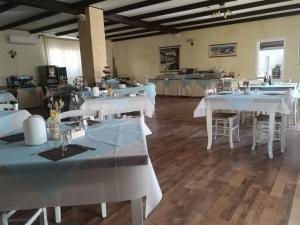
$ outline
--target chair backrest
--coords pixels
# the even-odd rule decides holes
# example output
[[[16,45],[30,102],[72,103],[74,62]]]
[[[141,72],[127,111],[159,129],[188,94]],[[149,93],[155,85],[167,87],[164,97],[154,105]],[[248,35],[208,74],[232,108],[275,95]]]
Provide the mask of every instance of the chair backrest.
[[[118,116],[118,113],[116,114],[107,113],[102,109],[101,108],[98,112],[98,120],[101,121],[107,119],[114,119],[117,114]],[[138,116],[137,115],[128,115],[127,117],[126,112],[123,116],[124,119],[132,118],[141,119],[143,122],[144,120],[144,112],[142,109],[138,111],[140,112]],[[128,114],[132,113],[130,112],[128,112]]]
[[[9,110],[18,110],[18,104],[17,103],[15,104],[8,104],[4,103],[6,104],[0,104],[0,111]]]
[[[71,99],[71,104],[72,104],[74,109],[79,109],[80,107],[80,102],[79,98],[77,94],[71,94],[71,98],[70,101]]]
[[[72,111],[68,111],[60,113],[60,119],[72,118],[81,117],[86,118],[91,117],[95,117],[99,115],[98,111],[94,110],[70,110]]]

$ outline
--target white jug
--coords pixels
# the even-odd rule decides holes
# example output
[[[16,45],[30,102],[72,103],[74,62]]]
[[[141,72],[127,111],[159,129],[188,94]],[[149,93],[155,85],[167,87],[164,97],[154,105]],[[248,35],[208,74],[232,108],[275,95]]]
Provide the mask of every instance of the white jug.
[[[33,115],[26,119],[23,123],[23,127],[25,140],[25,144],[28,145],[39,145],[43,144],[47,142],[47,138],[46,125],[45,121],[42,116],[37,115]]]
[[[100,93],[99,88],[97,87],[93,87],[92,90],[92,96],[95,97],[99,97]]]

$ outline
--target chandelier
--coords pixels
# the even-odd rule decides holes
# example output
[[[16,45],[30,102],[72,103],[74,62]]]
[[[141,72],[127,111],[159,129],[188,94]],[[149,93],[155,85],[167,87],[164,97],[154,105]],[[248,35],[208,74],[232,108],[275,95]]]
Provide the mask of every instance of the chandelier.
[[[233,15],[231,11],[228,9],[224,8],[224,5],[220,5],[219,10],[216,11],[212,13],[212,16],[215,17],[224,17],[224,19],[228,19],[226,18]]]

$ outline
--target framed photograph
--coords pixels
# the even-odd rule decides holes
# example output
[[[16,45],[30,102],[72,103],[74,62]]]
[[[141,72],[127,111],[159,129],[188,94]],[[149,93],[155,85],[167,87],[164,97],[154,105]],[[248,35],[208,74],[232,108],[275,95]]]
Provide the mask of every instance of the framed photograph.
[[[230,43],[228,44],[222,44],[210,45],[209,48],[209,57],[223,57],[236,56],[237,54],[237,43]]]
[[[171,46],[169,47],[163,47],[159,48],[160,52],[160,71],[162,72],[179,71],[180,69],[179,58],[180,50],[180,46]]]

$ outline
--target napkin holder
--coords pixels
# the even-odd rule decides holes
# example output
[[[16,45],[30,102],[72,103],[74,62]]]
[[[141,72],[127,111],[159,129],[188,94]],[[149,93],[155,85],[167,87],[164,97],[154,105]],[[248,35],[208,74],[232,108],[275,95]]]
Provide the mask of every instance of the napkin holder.
[[[77,130],[73,130],[71,131],[71,135],[72,139],[80,138],[81,137],[85,136],[85,130],[84,129],[81,129]]]
[[[45,121],[42,116],[37,115],[33,115],[28,118],[23,122],[23,126],[25,142],[26,145],[39,145],[43,144],[47,142],[47,138],[46,125]]]

